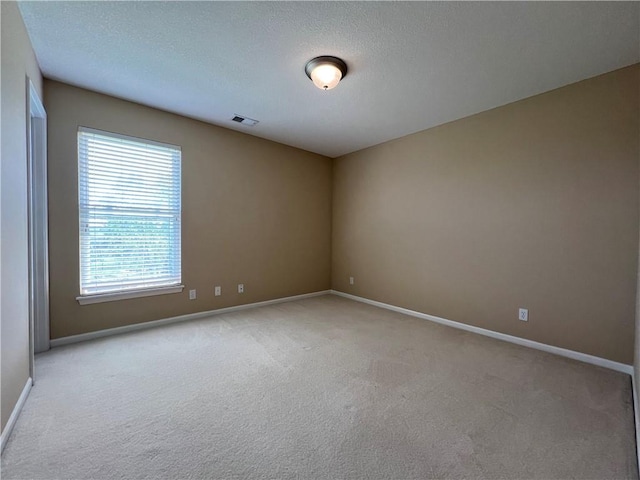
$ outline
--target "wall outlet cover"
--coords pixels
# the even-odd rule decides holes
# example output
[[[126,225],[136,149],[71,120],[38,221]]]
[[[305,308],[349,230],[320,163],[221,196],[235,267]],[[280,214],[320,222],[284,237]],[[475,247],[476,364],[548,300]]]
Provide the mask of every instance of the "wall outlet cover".
[[[518,319],[521,321],[528,321],[528,309],[522,308],[519,309],[519,314]]]

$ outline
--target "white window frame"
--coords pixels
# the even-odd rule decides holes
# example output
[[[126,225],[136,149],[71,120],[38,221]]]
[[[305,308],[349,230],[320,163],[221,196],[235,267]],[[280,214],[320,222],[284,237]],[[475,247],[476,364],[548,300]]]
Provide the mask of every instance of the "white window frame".
[[[181,266],[179,282],[175,283],[144,288],[126,289],[101,293],[96,293],[80,294],[76,299],[80,305],[84,305],[158,295],[179,293],[183,291]],[[163,143],[146,139],[99,130],[80,126],[78,129],[78,146],[80,141],[80,135],[84,132],[128,141],[146,145],[153,145],[167,148],[179,151],[181,156],[181,147],[175,145]],[[81,243],[82,227],[82,217],[83,211],[80,202],[81,191],[78,192],[79,210],[79,244]],[[77,156],[78,165],[79,185],[80,183],[80,149]],[[82,277],[82,261],[80,257],[80,276],[80,280]],[[180,204],[182,191],[181,179],[179,179],[180,183]],[[181,246],[179,252],[181,265]]]

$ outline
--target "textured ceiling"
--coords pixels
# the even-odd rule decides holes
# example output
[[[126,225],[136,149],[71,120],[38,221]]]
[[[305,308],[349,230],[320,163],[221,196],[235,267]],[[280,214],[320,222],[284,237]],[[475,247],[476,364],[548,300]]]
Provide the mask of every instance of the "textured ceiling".
[[[476,3],[402,2],[23,2],[19,4],[44,76],[333,157],[338,156],[628,65],[640,61],[640,3],[578,2]],[[347,61],[349,74],[335,89],[323,93],[304,74],[304,63],[318,55],[336,55]],[[261,121],[253,128],[229,120],[236,113]]]

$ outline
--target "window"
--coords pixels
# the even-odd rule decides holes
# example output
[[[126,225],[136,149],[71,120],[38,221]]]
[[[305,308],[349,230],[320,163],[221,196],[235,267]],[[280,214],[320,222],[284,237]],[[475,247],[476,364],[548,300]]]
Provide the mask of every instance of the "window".
[[[181,151],[179,147],[80,127],[78,133],[80,253],[80,296],[78,300],[81,304],[181,291]]]

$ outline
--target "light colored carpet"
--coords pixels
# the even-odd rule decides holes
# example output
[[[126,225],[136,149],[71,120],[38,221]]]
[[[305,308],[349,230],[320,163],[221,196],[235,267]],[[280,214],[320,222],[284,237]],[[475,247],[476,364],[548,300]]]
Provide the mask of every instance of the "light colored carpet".
[[[2,478],[109,478],[310,478],[390,479],[429,478],[637,478],[630,380],[626,375],[416,319],[331,295],[250,310],[58,348],[37,357],[37,380],[2,458]]]

